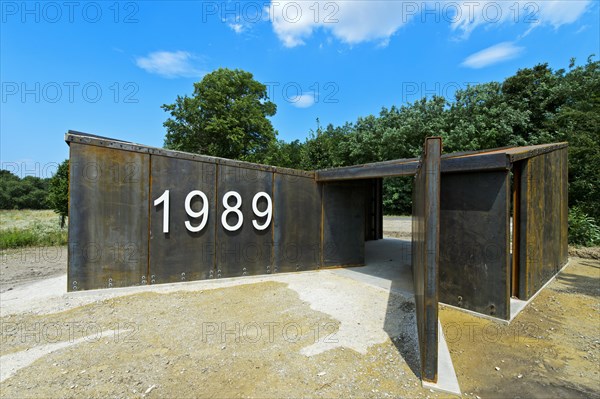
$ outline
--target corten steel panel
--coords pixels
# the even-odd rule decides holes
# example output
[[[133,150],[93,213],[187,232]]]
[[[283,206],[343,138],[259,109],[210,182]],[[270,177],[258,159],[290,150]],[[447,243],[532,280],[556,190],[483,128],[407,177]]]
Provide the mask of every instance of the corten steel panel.
[[[370,182],[370,187],[367,191],[367,196],[365,206],[366,213],[365,216],[365,241],[374,240],[382,239],[382,221],[383,217],[382,210],[382,179],[372,179]]]
[[[278,173],[295,175],[314,178],[315,174],[314,172],[258,164],[242,161],[204,155],[153,147],[125,141],[70,130],[65,136],[65,140],[70,143],[74,142],[108,148],[112,148],[135,152],[181,159],[238,167]]]
[[[422,160],[414,180],[413,199],[412,244],[411,251],[417,322],[421,363],[421,378],[427,381],[436,382],[438,375],[438,287],[439,253],[440,183],[441,177],[440,162],[441,138],[428,138],[425,142]]]
[[[365,261],[365,206],[366,192],[369,188],[368,181],[354,181],[348,182],[324,183],[323,188],[323,208],[322,267],[363,265]]]
[[[440,256],[440,301],[449,304],[504,319],[509,319],[510,285],[509,232],[510,181],[508,172],[503,171],[444,174],[441,183]]]
[[[146,283],[148,263],[148,201],[149,155],[121,150],[71,143],[70,152],[69,252],[68,275],[68,290],[70,291],[138,285]]]
[[[554,276],[567,261],[567,195],[566,191],[567,179],[566,157],[567,147],[524,160],[521,176],[520,268],[519,293],[521,299],[528,299],[534,294],[550,279]]]
[[[560,261],[560,265],[566,264],[568,260],[568,148],[564,148],[559,151],[561,160],[560,178],[561,198],[559,205],[561,209],[561,216],[560,221],[561,225],[560,244],[561,250]]]
[[[217,212],[218,218],[216,222],[216,277],[220,278],[250,275],[268,274],[273,272],[273,218],[265,230],[257,230],[252,223],[254,219],[261,225],[265,222],[265,218],[259,218],[253,213],[252,202],[255,195],[260,192],[265,192],[270,196],[274,206],[273,195],[273,173],[259,170],[231,166],[217,165]],[[224,228],[221,219],[225,209],[222,202],[225,194],[230,191],[238,192],[242,200],[241,210],[243,217],[243,223],[237,231],[229,231]],[[227,223],[231,226],[237,225],[239,219],[234,212],[230,212],[227,217]],[[258,210],[263,212],[266,208],[266,201],[262,200],[258,202]],[[235,206],[235,200],[232,196],[229,200],[229,206]],[[278,211],[273,205],[273,215]]]
[[[383,178],[378,179],[377,190],[377,239],[383,239]]]
[[[160,283],[206,279],[213,277],[215,261],[215,224],[218,218],[216,210],[216,164],[152,155],[151,160],[151,197],[150,222],[150,283]],[[198,232],[189,231],[185,223],[189,222],[192,227],[198,226],[203,218],[191,218],[185,210],[185,201],[188,194],[195,190],[203,191],[208,200],[208,218],[205,226]],[[163,233],[163,218],[165,210],[164,204],[154,205],[154,201],[163,195],[165,190],[169,190],[169,233]],[[203,199],[195,195],[191,201],[191,210],[197,212],[203,208]]]
[[[318,269],[320,263],[321,201],[321,189],[314,179],[302,177],[275,173],[274,200],[274,272],[289,272]]]

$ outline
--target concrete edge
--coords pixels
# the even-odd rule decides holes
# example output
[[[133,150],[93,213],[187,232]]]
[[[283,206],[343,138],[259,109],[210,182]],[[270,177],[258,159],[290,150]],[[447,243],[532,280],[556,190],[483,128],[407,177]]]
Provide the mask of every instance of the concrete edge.
[[[460,396],[462,395],[457,377],[447,344],[441,323],[438,320],[438,379],[437,383],[422,381],[423,388],[435,390]]]
[[[549,285],[554,281],[555,281],[559,274],[560,274],[570,265],[571,261],[571,257],[568,257],[567,261],[558,272],[553,275],[542,287],[538,290],[526,301],[515,298],[514,299],[519,304],[517,305],[518,309],[514,312],[512,310],[512,304],[513,298],[511,298],[511,307],[510,318],[509,323],[513,321],[520,312],[524,309]]]

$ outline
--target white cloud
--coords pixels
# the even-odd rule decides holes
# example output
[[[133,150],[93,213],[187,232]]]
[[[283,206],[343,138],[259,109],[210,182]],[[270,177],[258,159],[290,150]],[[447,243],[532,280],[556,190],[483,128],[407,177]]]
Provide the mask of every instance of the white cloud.
[[[422,1],[406,0],[320,0],[302,1],[272,0],[266,13],[277,36],[286,47],[293,47],[301,45],[317,31],[322,30],[344,43],[352,45],[363,42],[374,41],[385,47],[393,35],[404,25],[413,20],[426,24],[448,24],[453,31],[461,32],[463,37],[468,37],[472,31],[481,26],[488,28],[505,24],[517,24],[526,28],[527,33],[536,27],[546,25],[556,28],[577,21],[588,9],[593,0],[543,0],[539,1],[523,0],[506,1],[502,0],[468,0],[452,1],[426,0]]]
[[[150,73],[157,74],[167,78],[184,77],[200,77],[205,74],[192,63],[199,58],[187,52],[183,51],[167,52],[169,51],[158,51],[151,53],[144,57],[140,57],[136,58],[136,65]]]
[[[469,56],[463,61],[462,65],[471,68],[477,69],[481,68],[504,61],[512,59],[518,56],[525,48],[516,46],[510,42],[503,42],[487,48]]]
[[[464,37],[468,37],[473,30],[480,26],[491,27],[510,23],[517,24],[527,27],[527,32],[539,26],[549,25],[555,28],[574,22],[585,13],[592,1],[588,0],[507,1],[479,0],[481,1],[460,1],[452,4],[459,6],[447,7],[445,13],[443,7],[441,8],[442,16],[451,23],[451,29],[462,31]]]
[[[315,93],[311,92],[307,92],[307,93],[301,95],[297,95],[289,99],[289,100],[294,107],[301,108],[307,108],[312,106],[315,102]]]
[[[244,30],[244,25],[243,25],[239,23],[228,23],[228,25],[235,33],[239,34],[243,32]]]
[[[385,44],[396,31],[414,16],[406,12],[405,3],[415,3],[411,1],[397,0],[393,1],[383,0],[330,1],[326,0],[314,1],[287,1],[273,0],[269,11],[274,31],[286,47],[294,47],[300,45],[318,29],[322,29],[330,33],[339,40],[348,44],[355,44],[368,41],[377,41]]]

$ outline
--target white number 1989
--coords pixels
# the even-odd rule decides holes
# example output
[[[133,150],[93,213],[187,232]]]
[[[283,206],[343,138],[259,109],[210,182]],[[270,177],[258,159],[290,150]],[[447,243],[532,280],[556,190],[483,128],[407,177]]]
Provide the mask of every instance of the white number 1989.
[[[208,199],[205,193],[199,190],[192,190],[186,197],[184,205],[185,210],[188,216],[195,219],[201,219],[198,225],[192,224],[189,220],[185,222],[186,229],[191,232],[199,232],[204,229],[208,221],[209,211],[209,204]],[[221,223],[224,228],[229,231],[236,231],[240,229],[244,221],[243,215],[241,211],[242,201],[240,194],[235,191],[230,191],[225,193],[222,199],[222,204],[225,209],[221,217]],[[256,219],[251,222],[256,230],[265,230],[270,225],[272,218],[272,200],[269,194],[263,192],[259,192],[252,198],[252,209],[257,218],[267,218],[262,225]],[[162,195],[154,201],[155,208],[163,203],[163,233],[169,233],[170,211],[170,194],[169,190],[165,190]],[[194,197],[200,197],[202,200],[202,208],[198,211],[194,211],[190,205]],[[227,218],[230,213],[234,213],[237,218],[237,223],[232,226],[227,222]],[[266,199],[266,209],[262,211],[258,209],[258,203],[261,197]],[[229,205],[229,200],[232,196],[235,200],[234,205]]]

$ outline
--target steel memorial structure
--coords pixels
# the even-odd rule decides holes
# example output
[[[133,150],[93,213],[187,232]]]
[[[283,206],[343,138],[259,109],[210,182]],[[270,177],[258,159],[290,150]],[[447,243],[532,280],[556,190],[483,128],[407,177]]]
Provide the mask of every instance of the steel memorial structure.
[[[421,359],[421,379],[435,382],[438,376],[437,361],[438,301],[504,320],[510,320],[512,298],[529,299],[567,263],[567,143],[443,154],[441,138],[426,138],[422,157],[307,172],[162,149],[73,131],[64,136],[70,147],[68,291],[72,291],[302,271],[333,267],[359,266],[365,264],[365,241],[383,239],[382,180],[392,176],[414,176],[412,266]]]

